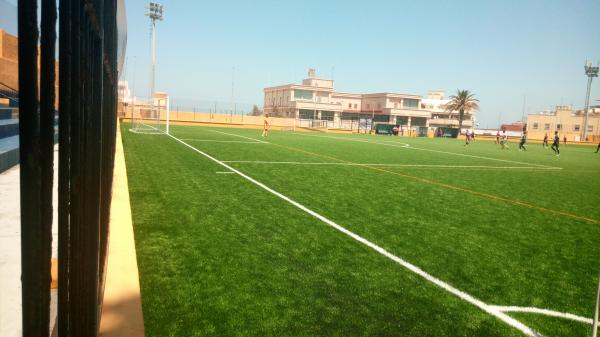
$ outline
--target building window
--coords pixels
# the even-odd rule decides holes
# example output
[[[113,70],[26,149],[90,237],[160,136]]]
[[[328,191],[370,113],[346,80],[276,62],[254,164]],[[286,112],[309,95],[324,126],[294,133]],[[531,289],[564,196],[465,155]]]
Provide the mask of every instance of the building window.
[[[398,105],[398,104],[396,101],[394,104],[394,109],[397,109]]]
[[[336,114],[332,111],[321,111],[321,120],[333,121],[334,119],[334,114]]]
[[[548,123],[544,124],[544,130],[550,130],[550,125],[551,124]]]
[[[593,132],[593,126],[592,125],[588,125],[588,132]]]
[[[575,124],[574,127],[574,131],[580,131],[580,125],[579,124]]]
[[[562,130],[562,124],[557,124],[556,127],[557,132],[558,131]]]
[[[352,108],[352,104],[350,102],[348,105],[349,110],[350,109]]]
[[[416,99],[404,99],[403,102],[403,107],[406,108],[412,108],[417,109],[419,106],[419,101]]]
[[[537,130],[539,126],[539,124],[537,123],[533,123],[533,125],[532,129]]]
[[[354,108],[357,109],[357,104],[354,104]]]
[[[295,99],[304,100],[312,100],[313,98],[313,92],[308,90],[300,90],[296,89],[295,91],[294,89],[294,95]]]

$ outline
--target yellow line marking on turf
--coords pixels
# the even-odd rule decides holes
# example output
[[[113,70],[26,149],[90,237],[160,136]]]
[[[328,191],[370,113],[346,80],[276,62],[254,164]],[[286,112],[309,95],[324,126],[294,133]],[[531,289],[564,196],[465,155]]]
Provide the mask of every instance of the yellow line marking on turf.
[[[494,316],[510,326],[517,329],[528,336],[537,337],[543,337],[543,335],[514,318],[492,307],[484,302],[465,292],[437,278],[415,265],[389,252],[376,244],[338,224],[292,199],[273,189],[261,182],[251,177],[185,142],[171,135],[166,135],[195,151],[201,155],[230,170],[246,180],[259,187],[328,225],[351,238],[393,261],[410,271],[462,300],[475,306],[487,313]]]
[[[524,202],[476,191],[466,188],[452,185],[429,179],[387,170],[379,167],[369,166],[357,166],[363,168],[386,173],[411,179],[429,184],[472,194],[481,197],[493,200],[501,201],[520,206],[544,212],[547,212],[586,221],[596,224],[600,224],[600,220],[590,218],[567,212],[534,205]],[[291,150],[307,154],[330,159],[342,162],[356,164],[356,163],[331,156],[312,152],[271,142],[270,144],[282,147]]]
[[[395,147],[401,148],[409,150],[416,150],[432,152],[465,157],[504,162],[520,164],[524,165],[535,166],[558,169],[562,169],[563,168],[540,164],[530,163],[511,160],[491,157],[481,156],[470,154],[461,153],[438,150],[424,148],[412,146],[410,144],[396,141],[374,141],[362,139],[352,138],[347,138],[327,136],[303,134],[299,133],[294,133],[295,135],[299,135],[313,137],[327,138],[342,141],[350,141],[371,144]]]

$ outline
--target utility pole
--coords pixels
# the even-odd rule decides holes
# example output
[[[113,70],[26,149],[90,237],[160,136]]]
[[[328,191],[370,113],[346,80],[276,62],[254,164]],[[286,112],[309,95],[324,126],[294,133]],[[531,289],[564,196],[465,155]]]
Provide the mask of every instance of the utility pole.
[[[583,133],[583,141],[586,141],[588,129],[588,124],[589,102],[590,94],[592,81],[593,77],[597,77],[598,75],[600,63],[594,67],[590,61],[588,64],[587,59],[584,67],[586,75],[588,78],[586,97],[585,103]]]
[[[234,93],[235,75],[235,66],[233,66],[232,69],[232,79],[231,92],[230,111],[230,122],[232,121],[234,110]]]

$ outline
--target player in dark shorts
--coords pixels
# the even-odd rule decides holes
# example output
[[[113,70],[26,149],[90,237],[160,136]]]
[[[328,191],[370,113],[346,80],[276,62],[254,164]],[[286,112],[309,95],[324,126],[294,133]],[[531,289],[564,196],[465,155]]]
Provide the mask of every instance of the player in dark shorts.
[[[566,134],[563,138],[563,145],[566,145],[567,143],[567,139]]]
[[[527,136],[527,132],[525,131],[523,131],[521,139],[519,145],[519,150],[527,151],[526,150],[525,144],[526,142]]]
[[[547,147],[549,146],[548,143],[548,134],[546,133],[543,140],[543,147]]]
[[[556,156],[558,156],[560,155],[559,146],[560,139],[558,133],[558,131],[555,131],[555,133],[553,143],[551,147],[552,149],[556,154]]]

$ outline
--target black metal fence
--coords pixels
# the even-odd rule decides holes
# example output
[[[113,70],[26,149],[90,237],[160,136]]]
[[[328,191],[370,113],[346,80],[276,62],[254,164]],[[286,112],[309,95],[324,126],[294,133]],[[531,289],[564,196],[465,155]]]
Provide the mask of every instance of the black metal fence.
[[[103,292],[116,128],[117,88],[117,49],[116,0],[60,0],[59,37],[59,115],[58,248],[59,280],[57,318],[58,336],[96,336],[98,332]],[[38,27],[37,0],[19,0],[18,7],[19,52],[19,77],[21,185],[21,225],[23,336],[49,336],[50,267],[51,249],[54,124],[56,21],[56,0],[41,0],[41,39]],[[38,87],[38,45],[40,52],[39,92]]]

